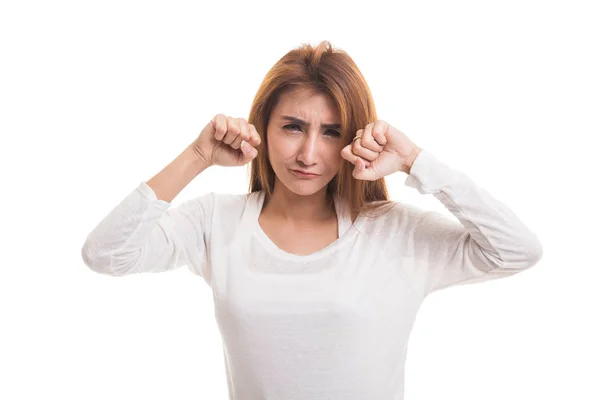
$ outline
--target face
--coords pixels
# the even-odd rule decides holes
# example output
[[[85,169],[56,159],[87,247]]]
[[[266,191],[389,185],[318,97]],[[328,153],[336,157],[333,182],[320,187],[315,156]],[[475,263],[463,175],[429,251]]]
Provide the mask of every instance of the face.
[[[339,115],[332,100],[328,96],[311,92],[305,89],[301,89],[294,92],[282,94],[277,105],[273,108],[269,121],[267,131],[269,160],[276,175],[275,190],[285,189],[299,195],[312,195],[325,190],[327,185],[335,176],[339,170],[342,158],[340,153],[344,146]],[[304,176],[293,171],[295,170],[307,171],[317,175],[313,176]]]

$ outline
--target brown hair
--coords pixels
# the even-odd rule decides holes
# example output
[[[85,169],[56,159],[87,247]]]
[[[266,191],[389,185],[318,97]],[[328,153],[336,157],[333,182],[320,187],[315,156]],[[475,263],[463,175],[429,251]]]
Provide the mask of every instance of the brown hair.
[[[366,125],[377,120],[374,102],[369,88],[362,74],[355,63],[346,52],[340,49],[334,49],[329,41],[323,41],[315,47],[305,44],[288,52],[269,70],[261,84],[253,101],[249,114],[248,123],[253,124],[260,136],[262,145],[258,147],[258,155],[251,161],[250,183],[249,188],[250,192],[265,190],[265,203],[272,197],[275,180],[275,174],[268,159],[268,150],[266,132],[271,113],[278,101],[281,94],[303,88],[330,96],[341,116],[341,131],[346,144],[350,144],[358,129],[364,129]],[[386,204],[394,205],[389,199],[386,185],[383,178],[373,181],[356,180],[352,175],[354,165],[348,162],[342,162],[338,173],[329,183],[326,189],[331,206],[333,193],[348,203],[352,213],[372,210]]]

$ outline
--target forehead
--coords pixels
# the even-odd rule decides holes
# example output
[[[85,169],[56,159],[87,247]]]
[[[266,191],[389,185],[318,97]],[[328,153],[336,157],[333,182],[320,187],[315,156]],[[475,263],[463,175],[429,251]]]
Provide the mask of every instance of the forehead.
[[[326,94],[312,91],[308,89],[298,89],[294,91],[282,93],[273,111],[274,116],[278,117],[284,115],[294,116],[306,120],[317,120],[334,123],[339,121],[340,117],[335,104],[332,98]]]

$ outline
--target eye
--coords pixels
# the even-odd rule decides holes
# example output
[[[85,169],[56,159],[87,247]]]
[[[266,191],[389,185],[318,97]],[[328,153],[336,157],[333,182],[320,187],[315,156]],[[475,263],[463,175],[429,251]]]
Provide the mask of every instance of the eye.
[[[286,125],[285,124],[284,129],[291,130],[300,130],[298,129],[291,129],[294,128],[299,128],[299,125],[295,124],[288,124],[290,125]]]
[[[287,125],[286,125],[282,128],[289,130],[300,130],[300,126],[297,124],[289,124]],[[335,130],[331,129],[326,132],[327,133],[336,137],[340,137],[341,135],[341,133]]]

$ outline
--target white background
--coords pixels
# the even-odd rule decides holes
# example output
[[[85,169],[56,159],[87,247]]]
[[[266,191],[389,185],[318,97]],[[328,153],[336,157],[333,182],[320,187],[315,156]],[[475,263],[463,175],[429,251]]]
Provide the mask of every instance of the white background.
[[[89,231],[137,185],[157,173],[185,148],[216,113],[247,118],[251,101],[266,72],[283,54],[301,44],[327,40],[348,52],[363,72],[375,98],[378,115],[452,167],[461,170],[511,208],[537,234],[544,246],[544,258],[533,268],[510,278],[443,290],[425,299],[412,331],[406,368],[406,399],[599,399],[599,292],[597,167],[600,100],[600,16],[593,1],[371,1],[355,4],[339,1],[303,1],[294,3],[123,1],[5,1],[0,7],[0,141],[2,228],[0,282],[0,399],[227,399],[222,348],[208,285],[184,268],[172,272],[115,278],[94,273],[82,262],[80,251]],[[249,169],[212,167],[187,186],[172,204],[211,191],[246,193]],[[392,199],[447,212],[435,198],[405,186],[405,173],[386,176]]]

